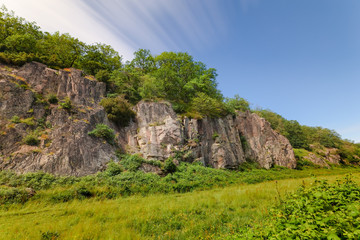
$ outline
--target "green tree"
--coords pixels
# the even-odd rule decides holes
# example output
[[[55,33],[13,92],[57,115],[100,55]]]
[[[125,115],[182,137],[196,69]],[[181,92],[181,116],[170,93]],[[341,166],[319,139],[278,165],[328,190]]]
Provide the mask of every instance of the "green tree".
[[[79,68],[83,69],[88,74],[94,75],[101,70],[107,70],[110,72],[122,68],[121,58],[117,52],[109,45],[97,43],[96,44],[90,45],[85,47],[85,54],[81,58],[79,62]]]
[[[301,127],[301,126],[298,122],[294,120],[289,120],[291,121],[285,121],[285,135],[288,139],[293,147],[296,148],[303,148],[308,149],[309,147],[306,137]]]
[[[37,47],[39,54],[39,59],[40,61],[49,65],[52,67],[59,68],[73,67],[80,58],[84,51],[85,44],[77,39],[72,37],[68,34],[60,34],[58,31],[53,34],[45,33],[43,38],[37,42]]]
[[[141,73],[146,74],[154,70],[155,66],[155,60],[153,56],[151,54],[150,50],[140,49],[138,51],[134,52],[134,58],[129,64],[132,68],[137,69],[141,71]]]
[[[225,102],[226,110],[231,113],[235,113],[235,111],[240,111],[244,112],[250,110],[250,106],[248,101],[243,98],[242,98],[237,94],[233,97],[235,98],[225,98]]]
[[[209,96],[204,93],[200,92],[197,97],[194,98],[191,104],[191,111],[194,111],[198,113],[202,116],[217,117],[224,115],[224,107],[223,102],[217,99],[213,98]]]

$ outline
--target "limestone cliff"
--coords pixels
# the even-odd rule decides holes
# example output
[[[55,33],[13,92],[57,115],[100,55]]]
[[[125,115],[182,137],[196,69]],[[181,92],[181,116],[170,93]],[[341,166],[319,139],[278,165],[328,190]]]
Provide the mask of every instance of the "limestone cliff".
[[[48,172],[63,175],[84,175],[93,173],[103,168],[110,159],[115,157],[115,147],[99,139],[90,137],[87,133],[93,129],[96,123],[109,123],[104,110],[98,103],[105,93],[105,85],[92,79],[84,78],[81,71],[73,69],[60,70],[58,71],[51,69],[40,63],[30,63],[18,70],[3,66],[1,70],[0,83],[0,169],[12,169],[18,172],[25,172],[42,170]],[[51,93],[55,94],[61,99],[69,96],[74,106],[71,110],[60,109],[58,104],[49,104],[42,98]],[[33,131],[41,131],[40,142],[39,146],[27,146],[21,140]],[[18,123],[11,122],[10,118],[17,116],[22,120]],[[44,125],[43,130],[35,129],[40,122]]]
[[[10,169],[20,172],[24,172],[41,170],[52,173],[63,175],[87,175],[101,170],[110,159],[116,159],[115,152],[117,148],[130,153],[138,153],[148,159],[155,159],[164,160],[170,156],[181,155],[183,161],[199,161],[208,166],[219,168],[235,168],[240,164],[246,161],[254,161],[264,168],[269,168],[274,165],[278,165],[293,168],[297,165],[292,148],[287,139],[274,131],[266,121],[255,114],[248,112],[240,112],[233,116],[215,119],[208,118],[198,119],[180,118],[173,110],[170,104],[166,102],[140,102],[134,108],[136,116],[127,128],[119,128],[108,120],[105,111],[99,104],[105,93],[105,84],[97,81],[91,77],[84,76],[82,72],[75,69],[53,70],[40,63],[30,63],[19,69],[14,69],[7,66],[1,66],[0,75],[0,169]],[[104,123],[113,128],[117,133],[116,144],[112,145],[103,140],[89,136],[88,132],[92,130],[97,123]],[[74,108],[69,110],[59,108],[59,104],[48,104],[44,98],[51,93],[57,95],[60,100],[66,97],[71,99]],[[36,131],[41,141],[38,146],[29,146],[24,144],[23,137]],[[14,116],[19,118],[14,122]]]
[[[255,114],[248,112],[240,112],[233,116],[228,116],[223,118],[213,119],[207,118],[198,120],[186,118],[181,119],[175,113],[170,105],[165,102],[140,102],[135,108],[137,115],[135,121],[130,124],[119,137],[119,141],[126,151],[133,153],[141,153],[145,158],[163,160],[177,152],[181,151],[185,156],[185,160],[193,160],[200,161],[207,165],[217,168],[235,168],[240,164],[250,160],[259,163],[260,166],[266,168],[276,165],[292,168],[296,167],[296,162],[292,148],[290,144],[286,138],[272,130],[269,123]]]

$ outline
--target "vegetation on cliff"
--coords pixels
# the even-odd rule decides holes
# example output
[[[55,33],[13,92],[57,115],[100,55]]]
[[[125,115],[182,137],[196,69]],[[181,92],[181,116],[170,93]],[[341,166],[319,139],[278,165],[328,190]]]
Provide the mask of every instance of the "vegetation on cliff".
[[[269,110],[259,109],[251,110],[249,102],[237,95],[232,98],[224,98],[217,88],[216,78],[217,74],[215,68],[207,68],[204,63],[194,60],[192,56],[186,53],[165,52],[157,56],[153,55],[149,50],[140,49],[134,53],[134,59],[123,63],[119,54],[110,46],[100,43],[88,45],[66,34],[42,32],[37,24],[16,16],[3,7],[0,12],[0,61],[8,64],[21,65],[30,61],[39,61],[53,68],[67,68],[72,67],[82,69],[85,73],[93,75],[100,81],[105,82],[107,86],[108,97],[102,100],[101,104],[108,113],[108,118],[116,122],[121,126],[125,126],[134,115],[130,107],[141,100],[154,100],[164,99],[171,102],[175,111],[180,114],[195,118],[201,118],[205,116],[214,117],[219,117],[229,114],[233,114],[237,111],[245,111],[250,110],[265,118],[277,132],[287,137],[294,148],[303,149],[315,153],[324,148],[337,148],[343,163],[358,163],[360,159],[360,145],[347,140],[343,140],[335,131],[320,127],[301,126],[297,121],[287,119]],[[65,109],[71,109],[69,102],[63,101],[59,104]],[[50,96],[49,101],[57,101],[56,97]],[[308,161],[300,156],[297,156],[299,161]]]

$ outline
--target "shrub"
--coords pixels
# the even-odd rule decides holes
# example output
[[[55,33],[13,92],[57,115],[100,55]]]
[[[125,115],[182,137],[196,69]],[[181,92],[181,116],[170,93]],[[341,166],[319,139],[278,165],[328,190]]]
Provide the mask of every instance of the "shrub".
[[[110,177],[115,176],[121,173],[123,169],[122,170],[121,166],[113,161],[110,161],[107,165],[107,167],[105,171],[102,173],[106,176]]]
[[[343,181],[339,181],[334,184],[329,184],[325,181],[317,181],[313,187],[307,188],[304,186],[300,187],[297,192],[291,195],[276,208],[271,211],[272,218],[265,230],[257,239],[360,239],[360,220],[359,222],[360,212],[359,204],[360,198],[360,187],[347,176]]]
[[[16,124],[21,122],[20,117],[16,115],[14,115],[11,119],[10,121],[13,123],[17,123]]]
[[[178,167],[174,164],[173,159],[174,158],[169,158],[165,161],[164,166],[164,170],[168,173],[172,173],[176,172],[177,168]]]
[[[61,101],[60,104],[60,108],[67,110],[71,110],[73,107],[72,103],[69,97],[67,97]]]
[[[29,126],[34,126],[35,124],[34,117],[31,117],[29,118],[19,120],[21,121],[19,122],[24,123]]]
[[[35,133],[31,133],[29,134],[23,138],[23,142],[28,145],[33,146],[37,146],[40,142],[40,140],[39,140],[37,135]]]
[[[123,154],[125,155],[121,155],[121,157],[120,164],[127,170],[131,171],[135,171],[139,169],[140,167],[145,161],[143,158],[138,155],[133,155]]]
[[[231,113],[235,113],[237,110],[242,112],[249,111],[250,109],[249,102],[243,98],[242,98],[237,94],[233,97],[235,98],[226,98],[225,101],[225,107],[227,111]]]
[[[218,99],[214,98],[211,97],[204,93],[200,92],[197,97],[196,97],[192,100],[191,107],[191,111],[193,111],[197,112],[202,116],[207,116],[215,118],[224,115],[224,105],[222,101]]]
[[[56,95],[51,93],[48,95],[47,94],[47,99],[50,104],[57,104],[58,103],[58,99]]]
[[[120,126],[127,126],[132,118],[135,116],[135,113],[132,111],[131,106],[122,96],[118,96],[114,98],[110,97],[111,98],[105,98],[101,100],[100,105],[104,107],[104,108],[107,113],[108,118],[113,121]]]
[[[105,70],[100,70],[96,73],[95,78],[99,81],[107,83],[108,82],[110,78],[110,74],[109,71]]]
[[[108,126],[104,124],[96,124],[96,126],[94,130],[90,132],[88,132],[88,135],[93,136],[100,138],[102,138],[106,140],[107,142],[112,143],[114,142],[115,137],[114,130],[112,129]]]
[[[0,205],[4,204],[19,203],[23,203],[27,201],[31,196],[25,189],[20,188],[16,188],[0,187]]]

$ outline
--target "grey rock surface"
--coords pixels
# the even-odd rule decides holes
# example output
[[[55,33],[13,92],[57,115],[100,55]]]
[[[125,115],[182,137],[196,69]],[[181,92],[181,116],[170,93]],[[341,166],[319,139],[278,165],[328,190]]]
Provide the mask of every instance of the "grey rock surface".
[[[192,161],[196,160],[201,161],[207,166],[211,166],[217,168],[235,168],[240,164],[246,161],[253,161],[258,163],[261,167],[268,168],[277,165],[292,168],[296,167],[296,162],[292,148],[288,140],[284,137],[271,129],[270,124],[255,114],[248,112],[243,113],[239,112],[234,116],[229,116],[222,118],[213,119],[209,118],[199,119],[179,118],[175,113],[169,103],[165,102],[146,102],[142,101],[135,108],[137,115],[135,121],[130,124],[120,136],[120,141],[127,152],[140,154],[147,159],[163,160],[181,151],[184,156],[184,161]]]
[[[99,103],[104,96],[106,88],[105,84],[97,81],[91,77],[84,75],[82,71],[74,69],[56,70],[51,69],[42,64],[33,62],[25,65],[18,69],[0,65],[0,169],[10,169],[21,173],[40,170],[59,175],[68,175],[81,176],[94,173],[105,168],[106,163],[112,159],[116,160],[115,151],[119,148],[128,153],[138,153],[147,159],[164,160],[171,156],[181,156],[183,161],[201,161],[204,165],[216,168],[235,168],[246,161],[256,161],[261,167],[268,168],[277,165],[293,168],[297,165],[292,148],[288,140],[271,129],[270,124],[255,114],[248,112],[241,112],[221,118],[190,119],[178,116],[168,102],[150,102],[142,101],[135,106],[136,117],[126,128],[119,128],[108,120],[106,113]],[[116,131],[116,144],[112,145],[100,138],[88,136],[89,131],[93,130],[98,123],[105,123]],[[59,108],[59,104],[48,104],[45,97],[50,93],[57,95],[60,101],[66,97],[70,98],[74,109],[68,110]],[[39,136],[40,143],[36,146],[31,146],[24,144],[24,137],[36,131]],[[143,165],[141,170],[145,172],[156,172],[161,175],[161,169]],[[15,123],[11,120],[14,116],[18,116],[21,121]],[[40,130],[36,128],[40,123],[44,126]]]
[[[97,123],[109,124],[105,111],[98,103],[105,92],[105,84],[82,77],[82,72],[74,69],[56,71],[48,68],[44,65],[39,63],[30,63],[19,69],[6,70],[2,68],[0,78],[0,169],[10,169],[21,172],[43,171],[60,175],[70,175],[79,176],[91,174],[103,169],[108,161],[115,158],[115,148],[102,139],[91,137],[87,133],[94,129]],[[44,99],[48,93],[55,93],[60,100],[69,96],[74,107],[70,110],[60,109],[58,104],[47,104]],[[23,143],[24,137],[35,131],[41,131],[39,146],[28,146]],[[22,119],[32,119],[33,124],[19,123],[12,123],[10,120],[14,115]],[[40,121],[47,126],[40,130],[35,129],[35,123]]]

